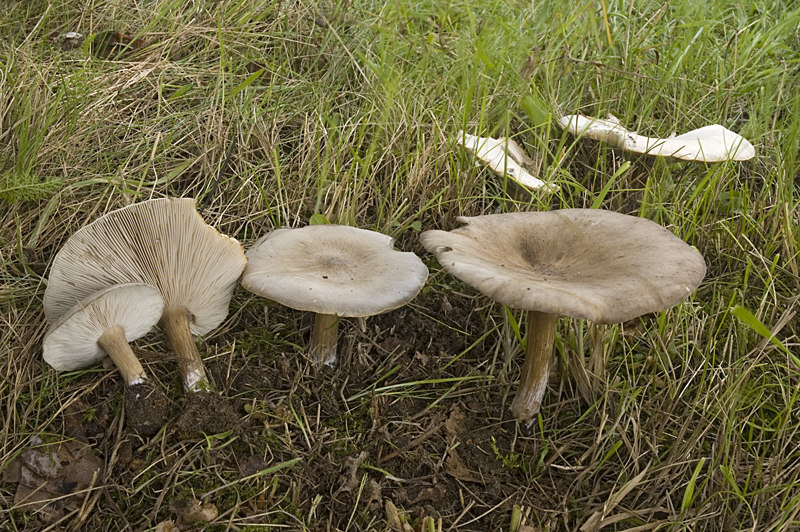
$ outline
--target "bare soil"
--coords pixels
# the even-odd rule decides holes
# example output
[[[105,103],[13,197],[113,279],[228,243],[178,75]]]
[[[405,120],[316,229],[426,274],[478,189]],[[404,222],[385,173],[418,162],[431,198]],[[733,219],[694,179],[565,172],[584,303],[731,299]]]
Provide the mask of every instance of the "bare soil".
[[[336,368],[315,368],[301,348],[310,333],[311,317],[239,292],[233,305],[241,308],[219,335],[204,341],[208,370],[220,393],[196,393],[183,398],[173,390],[173,401],[158,395],[159,385],[148,385],[148,395],[125,391],[125,426],[119,431],[121,384],[111,377],[85,395],[80,429],[93,449],[115,473],[107,478],[108,498],[97,501],[95,511],[118,511],[134,530],[173,516],[168,501],[195,498],[215,504],[225,519],[235,518],[238,525],[281,522],[295,527],[301,520],[311,530],[345,530],[351,521],[361,530],[381,529],[386,498],[414,519],[429,515],[468,530],[506,529],[513,504],[531,506],[540,520],[559,513],[578,473],[544,468],[538,461],[546,443],[519,426],[508,413],[511,394],[496,355],[497,332],[479,340],[492,326],[474,309],[490,303],[463,287],[464,292],[450,292],[446,299],[434,290],[419,296],[411,305],[367,320],[365,331],[356,320],[345,320],[340,337],[341,364]],[[142,483],[143,475],[150,479],[145,492],[155,499],[151,515],[129,515],[128,490]],[[166,389],[179,389],[170,361],[150,366]],[[298,458],[294,465],[262,478],[259,474],[268,467]],[[27,530],[43,529],[52,519],[29,521]],[[206,437],[231,430],[216,447]],[[207,474],[193,476],[192,469]]]

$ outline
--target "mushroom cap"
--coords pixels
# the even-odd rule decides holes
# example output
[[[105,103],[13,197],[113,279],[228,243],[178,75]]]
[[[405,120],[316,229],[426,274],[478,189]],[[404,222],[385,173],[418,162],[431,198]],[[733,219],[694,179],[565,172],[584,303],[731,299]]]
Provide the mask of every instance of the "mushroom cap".
[[[583,135],[590,138],[606,142],[616,147],[627,151],[688,161],[719,162],[729,160],[741,161],[748,160],[755,156],[755,148],[748,140],[723,126],[716,124],[699,128],[677,136],[665,138],[653,138],[640,135],[626,129],[613,115],[608,119],[599,119],[578,115],[568,115],[559,119],[560,125],[575,135]]]
[[[249,261],[242,278],[242,286],[252,292],[295,309],[345,317],[363,317],[375,315],[400,307],[415,297],[427,279],[428,271],[422,260],[413,253],[393,250],[393,238],[377,232],[348,226],[327,224],[308,226],[296,229],[277,229],[256,242],[247,253]]]
[[[227,316],[230,299],[247,260],[242,247],[237,240],[221,234],[214,228],[206,224],[197,212],[193,198],[159,198],[138,203],[108,213],[73,234],[54,258],[44,299],[44,308],[47,319],[52,323],[78,302],[97,291],[116,284],[140,282],[156,287],[163,295],[166,306],[186,308],[191,315],[190,331],[197,336],[215,329]]]
[[[559,121],[560,125],[574,135],[577,136],[583,135],[589,138],[601,141],[606,142],[618,148],[631,151],[635,148],[636,140],[636,134],[624,128],[616,117],[611,115],[609,119],[603,119],[593,118],[582,115],[568,115],[560,118]]]
[[[449,272],[494,300],[512,308],[538,311],[586,319],[605,324],[624,322],[646,313],[664,310],[678,303],[693,292],[705,275],[705,263],[701,254],[663,227],[646,219],[596,209],[567,209],[553,211],[503,214],[457,218],[466,225],[451,231],[427,231],[421,235],[422,244],[437,256],[438,261]]]
[[[710,162],[719,162],[727,160],[742,161],[752,159],[755,155],[755,148],[748,140],[723,126],[716,124],[705,126],[671,138],[663,139],[663,145],[658,149],[661,155],[669,156],[684,160],[696,160]]]
[[[115,326],[124,328],[126,340],[130,342],[147,334],[160,319],[164,306],[164,300],[160,292],[152,286],[141,283],[129,283],[109,287],[92,294],[64,314],[51,328],[43,341],[43,359],[57,370],[74,370],[89,366],[105,357],[106,353],[97,343],[103,333]]]

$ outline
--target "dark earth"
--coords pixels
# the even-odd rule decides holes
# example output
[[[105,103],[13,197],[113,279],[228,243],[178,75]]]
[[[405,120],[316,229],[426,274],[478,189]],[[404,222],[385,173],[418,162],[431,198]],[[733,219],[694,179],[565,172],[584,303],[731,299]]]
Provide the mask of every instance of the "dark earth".
[[[551,493],[569,493],[578,474],[545,467],[546,442],[515,422],[508,411],[522,357],[519,354],[505,375],[497,325],[486,321],[488,301],[462,284],[441,288],[434,283],[407,307],[366,319],[364,331],[357,320],[342,320],[338,368],[315,368],[302,351],[314,317],[238,292],[231,308],[238,308],[215,334],[199,343],[218,393],[202,392],[185,397],[166,340],[152,333],[147,349],[134,349],[155,381],[126,392],[115,374],[87,393],[81,419],[82,437],[113,471],[108,481],[127,490],[111,489],[96,505],[109,507],[134,524],[139,517],[127,514],[127,493],[147,472],[154,501],[147,522],[156,523],[171,516],[169,501],[183,498],[215,503],[221,515],[235,506],[237,523],[296,525],[302,519],[310,530],[345,530],[352,520],[357,530],[382,529],[387,498],[417,522],[421,516],[441,517],[446,525],[457,524],[465,530],[506,529],[513,504],[528,506],[541,518],[550,519],[566,501],[553,499]],[[295,459],[297,463],[261,477],[264,469]],[[215,471],[194,476],[181,473],[186,469]],[[268,510],[293,508],[294,517]],[[121,431],[117,425],[124,403],[124,423]],[[542,487],[538,479],[546,469],[548,477]],[[557,415],[558,408],[546,408],[547,415]],[[562,487],[557,491],[546,487],[553,482]],[[227,482],[236,486],[213,491]],[[66,426],[52,428],[62,434]]]
[[[164,392],[150,381],[145,382],[127,387],[125,391],[125,412],[127,427],[143,436],[154,436],[168,420],[171,408],[169,400]]]

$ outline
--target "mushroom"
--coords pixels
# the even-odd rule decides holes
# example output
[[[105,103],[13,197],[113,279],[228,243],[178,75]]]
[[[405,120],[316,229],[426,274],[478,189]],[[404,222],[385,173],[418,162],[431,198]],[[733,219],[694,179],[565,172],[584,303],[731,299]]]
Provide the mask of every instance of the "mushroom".
[[[518,184],[533,190],[542,188],[546,191],[551,192],[557,191],[559,187],[548,185],[528,172],[522,165],[531,166],[534,162],[514,140],[504,137],[496,139],[475,136],[459,131],[455,140],[481,161],[485,163],[493,172],[502,177],[506,175]]]
[[[513,414],[520,421],[529,421],[538,413],[546,387],[553,350],[556,318],[561,315],[586,319],[602,324],[620,323],[650,312],[662,311],[673,306],[691,294],[705,275],[705,261],[699,253],[660,225],[648,220],[608,211],[585,209],[567,209],[554,211],[503,214],[457,218],[466,225],[451,231],[427,231],[421,235],[421,241],[446,270],[492,299],[509,307],[528,311],[528,340],[518,393],[512,403]]]
[[[140,283],[130,283],[110,287],[96,292],[76,305],[59,319],[51,328],[43,341],[43,359],[58,371],[75,370],[90,366],[108,355],[119,371],[126,385],[126,396],[129,426],[144,435],[152,435],[160,428],[168,414],[168,401],[165,395],[148,381],[145,371],[128,343],[143,336],[155,326],[161,317],[164,306],[164,300],[160,292],[152,286]]]
[[[669,157],[685,161],[719,162],[729,160],[742,161],[751,159],[755,154],[755,149],[748,140],[720,125],[709,125],[680,135],[667,138],[653,138],[639,135],[623,127],[617,118],[609,114],[609,119],[599,119],[578,115],[563,116],[559,121],[562,126],[576,136],[581,135],[597,140],[603,141],[626,151],[656,156]]]
[[[130,283],[110,287],[96,292],[76,305],[55,323],[45,337],[43,344],[43,359],[56,370],[66,371],[84,368],[96,363],[107,355],[111,358],[128,387],[146,381],[145,372],[128,343],[145,335],[159,322],[164,306],[164,300],[157,288],[141,283]]]
[[[277,229],[260,239],[246,252],[249,261],[242,278],[242,286],[251,292],[276,301],[291,308],[317,313],[308,349],[317,364],[335,365],[337,353],[338,323],[341,317],[368,317],[400,307],[415,297],[427,279],[428,269],[414,253],[393,250],[393,238],[377,232],[348,226],[324,224],[308,226],[296,229]]]
[[[232,294],[247,260],[241,245],[234,239],[223,235],[205,223],[196,210],[194,198],[160,198],[146,201],[110,212],[73,234],[54,259],[44,300],[44,311],[51,324],[76,303],[94,292],[115,284],[139,282],[158,288],[164,298],[165,304],[160,323],[176,352],[185,390],[191,392],[212,389],[192,335],[202,335],[214,329],[225,319]]]

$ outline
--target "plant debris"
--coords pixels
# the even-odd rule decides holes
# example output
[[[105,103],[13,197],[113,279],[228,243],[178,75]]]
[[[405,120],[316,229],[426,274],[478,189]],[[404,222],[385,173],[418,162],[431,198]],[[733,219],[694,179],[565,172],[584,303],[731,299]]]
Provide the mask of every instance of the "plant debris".
[[[75,440],[62,441],[57,443],[47,444],[40,438],[32,437],[31,442],[32,448],[24,451],[8,465],[4,475],[4,481],[19,483],[14,498],[15,507],[24,511],[38,512],[43,521],[51,522],[61,518],[67,511],[78,507],[86,495],[85,490],[102,478],[104,470],[104,461],[93,453],[89,445]]]

